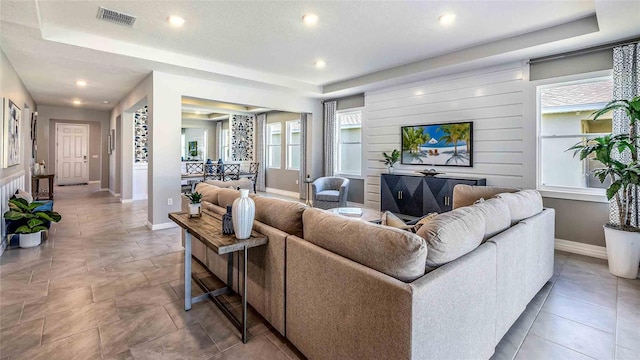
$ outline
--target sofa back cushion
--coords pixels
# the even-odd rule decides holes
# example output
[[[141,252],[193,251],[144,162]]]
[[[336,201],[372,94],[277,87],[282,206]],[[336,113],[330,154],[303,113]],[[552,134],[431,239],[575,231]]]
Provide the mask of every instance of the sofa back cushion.
[[[319,209],[309,208],[304,211],[303,218],[304,239],[318,246],[373,269],[405,282],[410,282],[424,275],[427,255],[427,248],[424,240],[412,233],[355,219],[351,219]]]
[[[496,198],[492,198],[475,204],[471,206],[478,209],[483,216],[485,221],[485,233],[483,238],[483,242],[497,234],[507,229],[511,226],[511,216],[508,204],[504,199]]]
[[[212,180],[208,180],[204,181],[205,183],[216,186],[222,188],[230,188],[238,189],[236,188],[253,190],[253,181],[245,178],[240,178],[242,179],[228,181]]]
[[[240,197],[240,192],[237,190],[225,188],[221,188],[219,191],[218,196],[218,201],[217,205],[221,207],[226,208],[227,205],[232,205],[235,199]]]
[[[519,189],[506,187],[490,186],[474,186],[462,184],[459,184],[454,187],[453,194],[453,209],[455,209],[466,206],[470,206],[480,199],[489,199],[500,193],[510,193],[519,191]]]
[[[202,195],[202,200],[213,204],[218,204],[218,195],[221,188],[216,186],[200,182],[196,186],[194,190]]]
[[[495,196],[505,201],[509,208],[511,216],[511,223],[514,224],[522,220],[533,216],[543,211],[543,203],[542,198],[539,192],[535,190],[523,190],[515,193],[502,193]]]
[[[302,215],[306,207],[304,204],[296,202],[259,196],[252,196],[256,207],[255,220],[276,228],[286,233],[302,238],[303,236],[303,226]]]
[[[468,206],[452,210],[452,211],[440,214],[424,225],[417,232],[418,235],[425,239],[428,248],[427,267],[433,269],[452,261],[470,252],[479,246],[483,240],[485,232],[485,221],[482,212],[478,209],[472,206]]]

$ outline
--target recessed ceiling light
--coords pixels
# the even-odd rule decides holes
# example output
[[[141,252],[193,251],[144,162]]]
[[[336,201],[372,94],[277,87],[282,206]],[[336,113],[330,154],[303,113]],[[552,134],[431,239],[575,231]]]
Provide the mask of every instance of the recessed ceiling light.
[[[83,87],[87,86],[87,82],[83,80],[78,80],[77,79],[76,84],[79,87]]]
[[[307,14],[303,15],[302,19],[305,24],[310,25],[314,25],[318,22],[318,18],[319,19],[317,15],[312,13]]]
[[[453,23],[455,21],[456,15],[452,13],[445,13],[447,14],[442,14],[442,15],[438,17],[438,20],[441,25],[449,25]]]
[[[75,105],[80,105],[82,104],[81,100],[76,100],[78,99],[74,100],[71,102]]]
[[[315,64],[315,67],[320,69],[325,67],[326,65],[325,61],[320,59],[321,60],[316,60],[314,64]]]
[[[202,113],[199,111],[195,111],[195,114],[199,115]]]
[[[175,27],[180,27],[184,25],[185,21],[185,19],[181,17],[174,15],[172,15],[167,18],[167,19],[170,24]]]
[[[105,101],[107,100],[103,101],[103,104],[109,104],[109,101]]]

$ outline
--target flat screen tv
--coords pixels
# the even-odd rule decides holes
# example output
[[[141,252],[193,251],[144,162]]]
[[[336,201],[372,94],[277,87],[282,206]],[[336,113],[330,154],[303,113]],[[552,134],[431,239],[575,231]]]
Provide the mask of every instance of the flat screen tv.
[[[473,153],[472,149],[473,141],[473,122],[460,122],[454,123],[433,124],[414,126],[406,126],[401,128],[402,140],[402,145],[401,164],[411,165],[446,166],[473,167]]]

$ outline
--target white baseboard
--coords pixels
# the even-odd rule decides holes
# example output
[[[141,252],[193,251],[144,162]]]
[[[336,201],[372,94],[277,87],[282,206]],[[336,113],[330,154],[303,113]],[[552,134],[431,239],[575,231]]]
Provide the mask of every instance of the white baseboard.
[[[178,226],[177,224],[173,222],[169,222],[158,224],[151,224],[151,223],[147,221],[146,224],[146,225],[149,229],[153,231],[167,229],[173,228]]]
[[[102,182],[100,180],[96,180],[94,181],[89,181],[88,184],[98,184]]]
[[[601,259],[607,259],[607,253],[605,247],[592,245],[561,239],[555,238],[555,249],[558,250],[567,252],[577,254],[588,256]]]
[[[125,203],[131,203],[135,200],[133,199],[120,199],[120,202],[124,204]]]
[[[267,186],[266,191],[266,192],[284,196],[296,198],[296,199],[300,198],[300,193],[298,192],[293,192],[279,189],[269,188]]]
[[[115,197],[119,197],[120,195],[120,193],[116,193],[112,190],[110,189],[108,190],[111,195]]]
[[[146,194],[137,194],[139,195],[134,195],[133,198],[134,201],[139,200],[146,200],[148,199],[148,195]]]
[[[108,188],[102,188],[98,190],[101,192],[106,191],[110,191],[110,189]]]

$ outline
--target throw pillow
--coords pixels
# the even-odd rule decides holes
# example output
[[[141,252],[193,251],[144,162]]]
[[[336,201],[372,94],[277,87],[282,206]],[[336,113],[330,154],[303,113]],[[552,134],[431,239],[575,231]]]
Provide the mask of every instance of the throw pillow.
[[[33,202],[33,198],[31,194],[21,189],[17,189],[15,195],[16,198],[20,198],[25,200],[29,203]]]
[[[421,227],[429,222],[435,218],[438,214],[439,213],[431,213],[426,215],[417,221],[411,230],[412,232],[417,233],[417,232]]]
[[[381,221],[381,225],[397,228],[405,230],[408,230],[413,227],[412,225],[408,225],[401,219],[392,213],[388,211],[386,211],[382,214]]]

